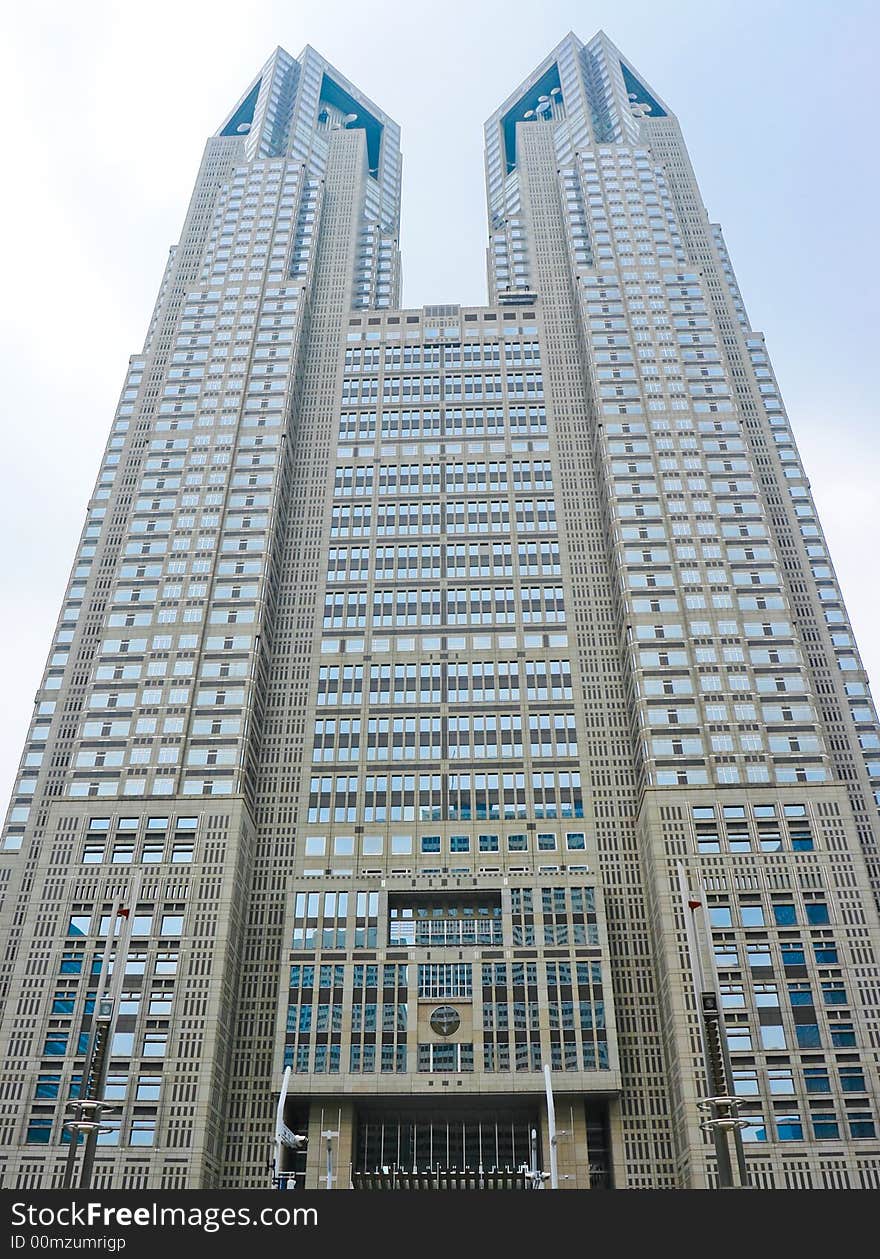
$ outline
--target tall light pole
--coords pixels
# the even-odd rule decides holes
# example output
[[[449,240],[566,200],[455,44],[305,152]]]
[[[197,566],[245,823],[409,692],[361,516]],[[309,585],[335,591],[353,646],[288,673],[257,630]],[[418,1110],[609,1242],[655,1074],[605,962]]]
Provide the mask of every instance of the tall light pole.
[[[709,1113],[699,1126],[712,1136],[718,1169],[719,1189],[750,1188],[741,1132],[746,1123],[737,1116],[741,1101],[733,1093],[732,1075],[721,1010],[720,996],[713,954],[703,921],[702,900],[691,892],[686,871],[682,863],[678,863],[678,876],[683,908],[688,952],[693,979],[696,1007],[700,1023],[701,1040],[710,1096],[699,1101],[698,1105]],[[737,1174],[735,1180],[731,1163],[729,1139],[733,1135]]]
[[[80,1177],[80,1188],[90,1187],[99,1133],[110,1130],[100,1122],[107,1105],[103,1096],[119,998],[141,881],[139,874],[131,881],[126,907],[118,897],[112,904],[94,1004],[93,1025],[86,1070],[81,1081],[79,1098],[72,1105],[74,1116],[65,1126],[71,1131],[71,1142],[65,1169],[64,1188],[73,1187],[77,1148],[81,1132],[85,1135],[85,1141]],[[115,957],[111,968],[109,956],[115,941]]]
[[[557,1144],[558,1138],[556,1124],[555,1105],[551,1077],[551,1069],[549,1064],[544,1064],[544,1072],[547,1107],[550,1165],[550,1189],[559,1189],[558,1162]]]

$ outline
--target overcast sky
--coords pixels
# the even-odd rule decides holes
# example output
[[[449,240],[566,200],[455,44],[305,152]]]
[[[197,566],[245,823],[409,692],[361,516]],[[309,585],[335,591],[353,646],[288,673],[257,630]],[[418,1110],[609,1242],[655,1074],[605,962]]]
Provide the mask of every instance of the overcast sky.
[[[83,2],[17,5],[0,42],[5,194],[0,200],[3,253],[0,353],[2,377],[2,518],[6,560],[0,652],[5,668],[4,721],[0,730],[0,796],[7,797],[129,354],[140,350],[169,247],[180,231],[203,146],[278,43],[295,55],[309,42],[401,124],[404,161],[402,248],[405,304],[486,301],[482,123],[570,28],[586,41],[601,26],[679,116],[711,219],[722,223],[753,327],[765,333],[869,674],[880,677],[876,543],[878,455],[876,386],[878,265],[875,61],[880,13],[875,0],[818,3],[813,0],[539,0],[445,0],[438,2],[156,0],[141,4]]]

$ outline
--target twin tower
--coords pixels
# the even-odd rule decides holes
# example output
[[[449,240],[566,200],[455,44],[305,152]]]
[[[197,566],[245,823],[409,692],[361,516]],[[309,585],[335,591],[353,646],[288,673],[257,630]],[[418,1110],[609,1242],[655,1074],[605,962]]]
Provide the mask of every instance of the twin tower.
[[[569,34],[486,123],[489,305],[400,308],[398,126],[310,47],[297,60],[278,48],[206,148],[179,244],[171,252],[143,351],[131,358],[41,683],[0,851],[3,904],[0,1166],[7,1188],[61,1185],[69,1147],[69,1104],[92,1094],[107,1105],[93,1172],[97,1188],[267,1187],[274,1176],[322,1189],[526,1185],[556,1157],[560,1188],[709,1188],[723,1179],[721,1146],[706,1129],[705,995],[714,999],[717,1045],[750,1183],[763,1187],[880,1187],[877,874],[880,740],[865,676],[762,336],[751,328],[719,227],[707,218],[675,116],[602,32],[586,44]],[[547,1067],[560,1135],[548,1124]],[[94,1081],[96,1032],[106,1051]]]

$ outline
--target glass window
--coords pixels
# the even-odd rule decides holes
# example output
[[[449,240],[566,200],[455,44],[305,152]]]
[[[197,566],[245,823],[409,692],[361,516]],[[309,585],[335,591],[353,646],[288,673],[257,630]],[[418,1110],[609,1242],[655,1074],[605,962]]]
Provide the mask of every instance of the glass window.
[[[830,1139],[839,1139],[839,1125],[836,1117],[832,1111],[826,1112],[813,1112],[811,1117],[814,1135],[817,1140]]]
[[[792,1095],[795,1091],[795,1087],[793,1074],[791,1068],[777,1068],[768,1070],[767,1075],[770,1092],[774,1095]]]
[[[803,1127],[800,1116],[796,1111],[776,1116],[777,1135],[780,1141],[803,1140]]]
[[[784,1050],[786,1046],[785,1033],[782,1024],[760,1024],[761,1047],[767,1050]]]
[[[741,1114],[741,1118],[745,1121],[745,1126],[742,1130],[742,1138],[745,1143],[762,1142],[767,1142],[767,1135],[765,1123],[762,1114]]]
[[[822,994],[825,1004],[831,1006],[842,1005],[846,1005],[848,1001],[846,990],[842,982],[838,981],[830,981],[821,983]]]
[[[109,1074],[106,1078],[105,1091],[105,1097],[109,1100],[121,1100],[125,1098],[128,1086],[128,1074]]]
[[[110,1051],[111,1057],[127,1057],[132,1055],[134,1044],[134,1034],[131,1032],[116,1032],[113,1037]]]
[[[840,1066],[839,1073],[842,1091],[847,1092],[862,1092],[866,1091],[866,1083],[863,1068],[860,1066]]]
[[[811,925],[825,925],[830,922],[828,906],[825,902],[813,901],[815,902],[807,902],[805,907],[806,911],[807,922]]]
[[[875,1138],[875,1124],[870,1110],[864,1110],[850,1110],[847,1117],[852,1138]]]
[[[851,1022],[833,1022],[831,1025],[831,1039],[832,1045],[838,1048],[846,1048],[855,1047],[856,1041],[854,1026]]]
[[[183,915],[171,914],[164,914],[161,920],[160,934],[163,936],[176,936],[182,934],[183,926]]]
[[[739,967],[739,961],[737,949],[734,944],[716,944],[714,947],[714,952],[716,967],[720,969],[729,969]]]
[[[48,1144],[51,1138],[52,1124],[51,1118],[45,1118],[33,1117],[29,1120],[26,1135],[26,1143],[31,1144]]]
[[[821,1042],[818,1024],[814,1023],[798,1023],[796,1026],[797,1043],[800,1048],[817,1048],[821,1047]]]
[[[130,1145],[135,1146],[153,1146],[155,1137],[156,1123],[154,1118],[147,1119],[135,1119],[132,1124],[130,1132]]]
[[[728,1048],[732,1052],[745,1052],[752,1050],[752,1040],[750,1030],[746,1027],[733,1027],[726,1029],[726,1033]]]
[[[795,906],[792,902],[778,902],[774,901],[772,907],[775,922],[777,926],[787,926],[796,925],[797,921]]]
[[[805,1067],[804,1075],[807,1093],[830,1093],[831,1089],[829,1076],[827,1067],[823,1066],[816,1067]]]
[[[730,906],[710,906],[708,912],[711,926],[717,928],[732,927],[732,916]]]
[[[743,927],[763,927],[765,924],[763,907],[756,904],[754,905],[741,905],[741,919]]]

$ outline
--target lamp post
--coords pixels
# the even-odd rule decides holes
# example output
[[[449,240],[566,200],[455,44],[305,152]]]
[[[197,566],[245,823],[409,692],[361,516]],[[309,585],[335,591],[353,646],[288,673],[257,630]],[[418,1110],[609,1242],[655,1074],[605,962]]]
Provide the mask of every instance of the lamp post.
[[[85,1138],[79,1188],[90,1188],[99,1133],[112,1130],[101,1122],[103,1113],[108,1107],[103,1095],[116,1016],[135,910],[140,892],[141,878],[137,877],[130,883],[127,907],[119,897],[112,904],[94,1004],[93,1023],[86,1069],[80,1085],[80,1097],[72,1103],[73,1118],[64,1125],[70,1130],[71,1138],[63,1182],[65,1188],[73,1187],[77,1149],[81,1132]],[[111,969],[110,952],[115,941],[115,956]]]
[[[725,1037],[718,984],[710,940],[703,939],[706,933],[702,917],[702,901],[690,891],[687,875],[682,863],[678,863],[678,876],[684,913],[687,947],[693,979],[696,1007],[700,1023],[701,1042],[710,1096],[698,1101],[698,1106],[708,1114],[700,1123],[701,1130],[711,1135],[715,1149],[720,1189],[750,1188],[741,1132],[746,1122],[737,1116],[741,1101],[733,1093],[731,1066]],[[729,1139],[733,1135],[737,1174],[735,1180],[731,1161]],[[704,943],[708,967],[703,964]]]

